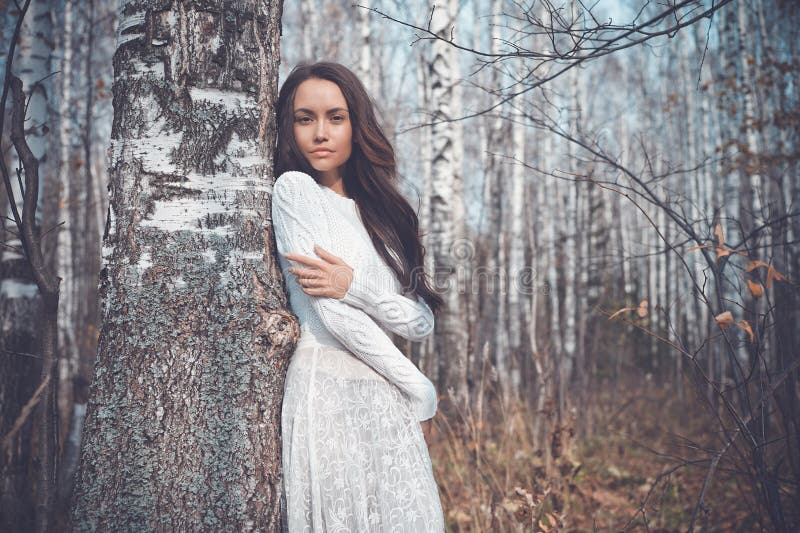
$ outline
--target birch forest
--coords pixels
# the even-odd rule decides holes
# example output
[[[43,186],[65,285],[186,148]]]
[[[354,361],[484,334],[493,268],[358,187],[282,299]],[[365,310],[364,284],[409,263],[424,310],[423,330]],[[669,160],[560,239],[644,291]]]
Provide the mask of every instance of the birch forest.
[[[325,60],[342,63],[358,75],[372,97],[397,156],[400,189],[419,216],[428,274],[445,303],[436,315],[434,333],[421,342],[393,341],[436,385],[440,406],[426,436],[449,532],[548,531],[797,531],[800,527],[800,27],[800,5],[794,0],[598,0],[444,0],[440,2],[377,0],[1,0],[0,230],[0,531],[281,531],[281,405],[285,373],[299,333],[278,264],[270,216],[278,88],[295,64]]]

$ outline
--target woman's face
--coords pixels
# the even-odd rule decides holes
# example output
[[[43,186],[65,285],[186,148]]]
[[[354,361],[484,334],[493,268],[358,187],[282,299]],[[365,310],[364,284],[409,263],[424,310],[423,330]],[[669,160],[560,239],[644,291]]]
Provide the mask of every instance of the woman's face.
[[[321,176],[324,185],[329,185],[341,178],[344,167],[352,152],[352,128],[347,103],[338,85],[328,80],[311,78],[302,82],[296,89],[293,103],[295,140],[303,154],[312,166]]]

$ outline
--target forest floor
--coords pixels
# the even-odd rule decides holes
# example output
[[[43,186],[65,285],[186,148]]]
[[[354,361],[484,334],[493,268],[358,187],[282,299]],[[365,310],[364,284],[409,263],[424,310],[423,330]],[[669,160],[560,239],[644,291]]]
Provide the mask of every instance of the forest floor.
[[[447,532],[554,531],[647,531],[665,533],[686,531],[695,513],[695,531],[766,531],[759,519],[751,490],[729,473],[735,465],[723,458],[708,483],[702,505],[695,511],[709,467],[707,450],[717,450],[722,444],[715,431],[717,425],[691,384],[686,384],[683,397],[673,388],[659,387],[650,377],[638,375],[616,383],[615,389],[605,388],[590,399],[588,437],[578,437],[570,420],[561,426],[551,423],[554,417],[547,409],[539,413],[549,430],[547,438],[535,438],[535,415],[517,403],[505,409],[484,409],[484,413],[464,413],[453,409],[449,401],[442,401],[429,436],[430,451],[448,525]],[[546,450],[532,444],[540,440],[546,442]]]

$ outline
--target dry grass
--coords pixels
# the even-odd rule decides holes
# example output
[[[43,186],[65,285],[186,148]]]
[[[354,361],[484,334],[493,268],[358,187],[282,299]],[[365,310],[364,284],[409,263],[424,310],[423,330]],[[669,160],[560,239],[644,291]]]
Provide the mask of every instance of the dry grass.
[[[642,531],[675,532],[687,530],[708,463],[679,468],[659,478],[659,474],[670,471],[683,459],[695,459],[701,456],[688,441],[714,446],[713,423],[690,397],[681,402],[671,389],[661,388],[639,375],[617,384],[618,395],[609,390],[597,392],[589,404],[596,434],[579,439],[575,437],[574,417],[558,425],[552,412],[533,413],[519,402],[511,402],[505,409],[495,397],[479,413],[461,411],[444,397],[430,433],[430,451],[450,532],[585,531]],[[761,531],[751,493],[721,468],[714,478],[695,526],[700,531]],[[548,432],[541,447],[533,441],[535,415],[542,417]]]

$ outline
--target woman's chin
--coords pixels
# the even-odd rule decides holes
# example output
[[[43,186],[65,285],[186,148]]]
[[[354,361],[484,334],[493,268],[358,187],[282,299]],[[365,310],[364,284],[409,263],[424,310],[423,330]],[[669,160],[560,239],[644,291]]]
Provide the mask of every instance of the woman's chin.
[[[335,164],[331,162],[322,162],[316,161],[311,163],[312,167],[319,172],[324,172],[334,170],[340,167],[342,164]]]

